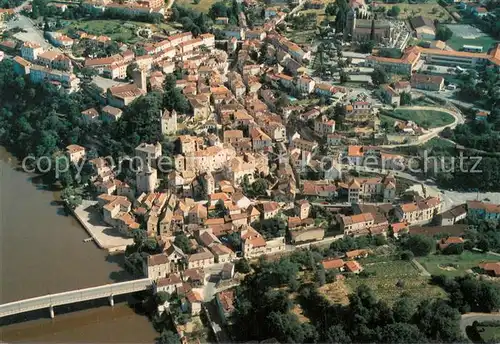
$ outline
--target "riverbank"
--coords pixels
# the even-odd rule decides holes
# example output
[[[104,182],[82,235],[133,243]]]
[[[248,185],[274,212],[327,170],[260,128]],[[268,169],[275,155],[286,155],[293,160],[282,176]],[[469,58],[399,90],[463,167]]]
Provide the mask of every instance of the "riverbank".
[[[124,238],[113,228],[103,222],[100,216],[95,209],[95,205],[98,203],[97,201],[83,200],[81,205],[70,211],[71,212],[91,237],[98,247],[102,249],[108,250],[108,252],[124,252],[127,245],[133,244],[133,238]]]
[[[133,279],[124,269],[124,259],[122,254],[110,255],[107,251],[99,249],[94,245],[82,241],[89,237],[75,217],[66,214],[58,193],[48,189],[40,180],[39,176],[21,171],[18,167],[17,161],[4,148],[0,146],[0,277],[0,304],[43,295]],[[60,314],[53,320],[45,318],[0,327],[0,340],[10,343],[19,342],[60,343],[154,343],[158,334],[154,329],[147,317],[138,314],[126,304],[116,304],[114,308],[107,306]],[[31,314],[26,313],[26,320]]]

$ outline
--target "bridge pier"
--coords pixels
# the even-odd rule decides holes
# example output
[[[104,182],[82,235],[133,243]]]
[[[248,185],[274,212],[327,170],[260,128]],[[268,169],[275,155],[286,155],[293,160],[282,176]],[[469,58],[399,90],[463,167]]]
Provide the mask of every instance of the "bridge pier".
[[[53,306],[50,306],[49,309],[51,319],[54,319],[55,315],[54,308]]]
[[[109,303],[112,308],[114,306],[114,302],[113,295],[110,295],[108,299],[109,299]]]

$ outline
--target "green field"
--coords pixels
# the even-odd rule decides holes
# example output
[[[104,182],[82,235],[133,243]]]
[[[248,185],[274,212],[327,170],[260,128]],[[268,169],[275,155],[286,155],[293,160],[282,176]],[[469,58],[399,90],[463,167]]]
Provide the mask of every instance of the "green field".
[[[208,13],[210,8],[217,0],[202,0],[197,4],[196,4],[191,0],[177,0],[176,3],[178,5],[193,9],[199,11],[199,12]]]
[[[463,275],[466,271],[476,267],[481,263],[484,262],[498,261],[498,256],[476,252],[465,251],[460,255],[447,255],[433,254],[426,257],[418,258],[418,260],[431,275],[439,275],[441,274],[449,276],[454,276]]]
[[[383,6],[386,10],[396,5],[401,9],[400,16],[399,14],[398,19],[405,19],[421,15],[429,19],[434,20],[441,22],[448,20],[454,21],[450,14],[441,6],[434,1],[430,1],[426,3],[419,3],[411,4],[407,3],[387,4],[379,3],[378,6]]]
[[[345,282],[353,292],[361,284],[369,285],[378,297],[390,303],[394,302],[404,293],[410,297],[415,301],[415,305],[419,302],[425,299],[437,297],[446,297],[445,293],[441,288],[429,284],[429,278],[421,276],[419,271],[410,261],[392,260],[388,258],[384,261],[372,262],[361,260],[358,262],[364,267],[364,271],[374,274],[366,278],[357,276],[347,278]],[[398,282],[400,282],[401,286],[397,286]]]
[[[484,343],[492,343],[500,341],[500,324],[497,326],[489,326],[479,325],[477,328],[478,331],[480,336]]]
[[[418,125],[425,128],[434,128],[439,127],[453,123],[454,119],[450,114],[444,112],[433,110],[424,110],[402,109],[397,109],[392,112],[385,114],[397,119],[406,120],[410,120],[414,122]]]
[[[81,30],[94,35],[105,35],[110,37],[113,41],[117,41],[132,44],[143,38],[138,37],[135,32],[138,28],[142,27],[151,29],[153,32],[165,29],[166,30],[170,30],[174,29],[170,25],[164,24],[160,24],[158,25],[139,22],[116,20],[98,20],[78,21],[68,21],[64,29],[66,33],[72,30]]]
[[[446,149],[454,149],[455,145],[451,142],[442,138],[438,137],[435,137],[425,143],[422,147],[425,149],[429,149],[438,148],[441,150]]]
[[[491,48],[498,42],[490,36],[488,35],[471,39],[467,39],[457,36],[453,35],[451,39],[450,39],[445,43],[455,50],[461,51],[464,45],[469,45],[482,46],[485,53]]]

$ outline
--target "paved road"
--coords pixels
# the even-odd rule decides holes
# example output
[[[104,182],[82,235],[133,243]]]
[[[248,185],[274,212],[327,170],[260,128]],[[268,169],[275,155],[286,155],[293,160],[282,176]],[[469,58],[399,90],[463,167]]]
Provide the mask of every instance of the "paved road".
[[[500,313],[466,313],[468,314],[463,314],[460,321],[460,328],[464,337],[467,338],[466,328],[471,325],[476,321],[480,322],[489,321],[500,321]]]

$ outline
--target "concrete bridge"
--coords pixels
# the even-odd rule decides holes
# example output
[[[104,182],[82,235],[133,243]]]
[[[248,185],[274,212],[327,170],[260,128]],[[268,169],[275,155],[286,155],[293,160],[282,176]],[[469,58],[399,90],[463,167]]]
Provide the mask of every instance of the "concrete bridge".
[[[111,306],[115,305],[114,304],[113,296],[126,294],[146,290],[152,287],[152,282],[149,278],[141,279],[118,283],[70,291],[54,294],[50,294],[38,297],[16,301],[0,305],[0,318],[11,315],[47,308],[49,309],[51,318],[55,317],[54,307],[57,306],[80,302],[104,298],[108,298]]]

